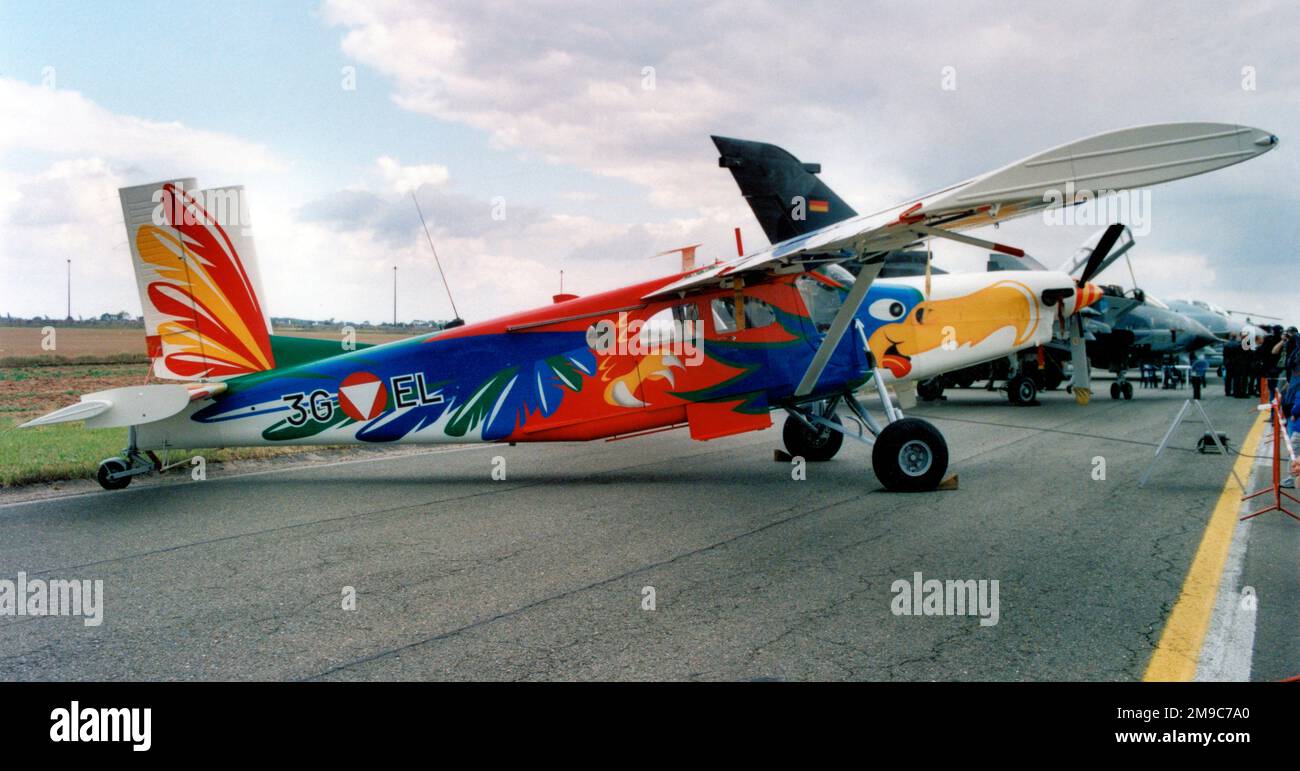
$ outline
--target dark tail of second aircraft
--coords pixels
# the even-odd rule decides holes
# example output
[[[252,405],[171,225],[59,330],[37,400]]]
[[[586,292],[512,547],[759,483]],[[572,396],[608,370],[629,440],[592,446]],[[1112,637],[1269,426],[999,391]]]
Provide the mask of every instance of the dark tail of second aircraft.
[[[777,243],[836,223],[856,215],[855,211],[816,176],[820,171],[820,164],[804,163],[782,148],[772,144],[713,135],[712,139],[720,154],[719,166],[730,170],[741,191],[771,243]]]

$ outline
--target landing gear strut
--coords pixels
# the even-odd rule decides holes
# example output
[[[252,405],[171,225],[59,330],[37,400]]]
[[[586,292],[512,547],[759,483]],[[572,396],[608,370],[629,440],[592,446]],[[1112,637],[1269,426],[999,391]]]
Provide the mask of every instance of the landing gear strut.
[[[935,489],[945,476],[949,458],[946,442],[937,428],[922,419],[905,417],[889,396],[879,369],[872,371],[886,422],[882,425],[876,421],[851,392],[820,402],[786,405],[789,414],[783,432],[787,452],[810,461],[827,460],[837,452],[845,436],[872,447],[872,469],[886,489],[899,492],[915,492]],[[842,402],[849,410],[856,429],[846,427],[834,410]]]

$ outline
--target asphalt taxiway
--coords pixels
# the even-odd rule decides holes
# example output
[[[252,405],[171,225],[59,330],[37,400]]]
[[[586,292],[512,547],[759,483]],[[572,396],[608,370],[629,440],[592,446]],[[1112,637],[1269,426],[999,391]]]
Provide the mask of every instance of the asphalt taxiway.
[[[1100,398],[1084,409],[1061,391],[1041,395],[1042,407],[1012,407],[1001,395],[971,390],[908,412],[933,421],[947,436],[959,490],[912,495],[884,493],[870,470],[869,450],[848,442],[835,461],[808,465],[806,481],[792,480],[791,465],[774,461],[780,427],[699,444],[679,430],[607,444],[457,447],[237,475],[213,471],[205,482],[166,476],[129,489],[0,505],[0,576],[104,580],[103,624],[91,628],[75,617],[0,617],[0,679],[888,679],[1135,680],[1146,674],[1175,604],[1214,602],[1187,596],[1187,581],[1229,477],[1227,459],[1190,450],[1202,429],[1186,424],[1143,490],[1136,483],[1188,391],[1139,390],[1133,402]],[[1223,584],[1223,597],[1249,583],[1255,601],[1249,638],[1234,631],[1242,620],[1193,615],[1186,633],[1235,663],[1226,670],[1266,680],[1300,674],[1296,594],[1300,524],[1272,514],[1253,520],[1249,532],[1229,528],[1235,552],[1200,578]],[[895,615],[891,585],[919,573],[927,579],[999,581],[998,621],[982,626],[976,616]],[[1209,394],[1205,410],[1239,449],[1257,420],[1249,401]]]

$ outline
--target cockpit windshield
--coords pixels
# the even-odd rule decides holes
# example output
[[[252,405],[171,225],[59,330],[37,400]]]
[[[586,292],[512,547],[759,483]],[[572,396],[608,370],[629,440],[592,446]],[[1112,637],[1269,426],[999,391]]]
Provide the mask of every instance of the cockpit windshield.
[[[826,265],[800,276],[795,283],[809,312],[816,329],[820,332],[826,332],[842,304],[848,290],[855,280],[853,275],[846,269],[838,265]]]

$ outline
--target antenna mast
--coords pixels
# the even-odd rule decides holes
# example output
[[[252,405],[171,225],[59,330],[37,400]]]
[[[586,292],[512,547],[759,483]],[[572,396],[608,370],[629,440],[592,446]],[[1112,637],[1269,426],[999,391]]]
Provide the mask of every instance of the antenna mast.
[[[461,318],[455,305],[449,285],[446,279],[426,222],[414,190],[411,194],[432,252],[442,281],[454,314],[454,321],[461,321]]]

